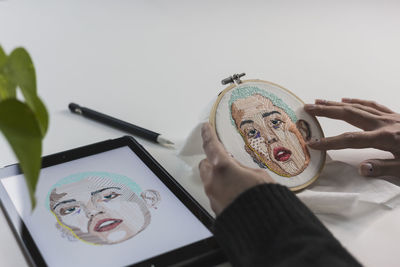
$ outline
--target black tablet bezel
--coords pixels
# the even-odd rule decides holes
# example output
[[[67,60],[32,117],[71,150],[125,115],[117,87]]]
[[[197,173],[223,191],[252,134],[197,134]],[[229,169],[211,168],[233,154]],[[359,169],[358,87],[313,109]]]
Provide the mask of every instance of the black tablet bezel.
[[[46,156],[42,158],[42,169],[111,150],[122,147],[128,146],[146,165],[191,212],[211,231],[214,220],[200,204],[168,173],[137,141],[132,136],[124,136],[122,137],[97,143]],[[146,266],[208,266],[218,264],[224,262],[225,258],[214,238],[215,237],[211,237],[185,246],[137,263],[130,265],[131,267]],[[45,261],[23,221],[18,214],[2,183],[0,183],[0,203],[8,222],[11,227],[22,250],[29,264],[33,266],[47,266]],[[17,163],[0,169],[0,179],[21,174],[22,173]]]

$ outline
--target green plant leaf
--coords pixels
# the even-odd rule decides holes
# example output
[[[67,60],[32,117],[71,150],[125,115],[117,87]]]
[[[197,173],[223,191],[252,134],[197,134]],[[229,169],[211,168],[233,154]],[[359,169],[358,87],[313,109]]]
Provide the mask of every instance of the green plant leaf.
[[[14,97],[15,99],[16,93],[16,88],[14,85],[14,89],[4,74],[4,69],[3,69],[7,61],[7,57],[4,51],[0,45],[0,100],[3,99],[5,99],[9,97]]]
[[[3,74],[0,74],[0,100],[8,98],[8,89],[7,91],[8,87],[7,88],[8,83],[7,80]]]
[[[2,71],[4,70],[2,70],[5,64],[6,64],[7,58],[7,57],[4,51],[0,45],[0,74]]]
[[[48,113],[44,104],[39,97],[31,97],[28,102],[26,95],[24,94],[25,99],[27,103],[34,111],[37,119],[39,123],[39,127],[41,131],[42,137],[43,138],[47,132],[48,126],[49,117]]]
[[[16,85],[14,84],[8,80],[7,79],[5,75],[0,73],[0,100],[10,98],[16,98]]]
[[[6,76],[10,78],[11,82],[19,86],[28,105],[35,113],[40,126],[42,136],[44,136],[47,130],[48,126],[48,114],[46,109],[41,99],[37,96],[36,87],[36,79],[35,70],[31,59],[27,51],[23,48],[15,48],[9,56],[7,60],[7,64],[5,67],[5,72]]]
[[[32,205],[32,209],[35,207],[36,203],[34,194],[40,171],[41,164],[42,136],[38,122],[35,115],[27,104],[23,103],[16,99],[7,99],[0,102],[0,129],[11,146],[19,161],[27,183],[30,195]]]
[[[28,53],[24,48],[20,47],[13,50],[9,56],[7,62],[6,68],[10,78],[24,90],[28,91],[29,94],[36,96],[36,81],[35,70],[31,59]]]

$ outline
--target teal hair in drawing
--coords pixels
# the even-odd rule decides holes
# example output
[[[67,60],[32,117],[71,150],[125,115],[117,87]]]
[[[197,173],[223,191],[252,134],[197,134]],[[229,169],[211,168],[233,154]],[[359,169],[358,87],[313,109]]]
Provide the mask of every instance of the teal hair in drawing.
[[[51,208],[50,207],[50,195],[53,189],[57,188],[61,186],[73,183],[78,182],[87,178],[103,178],[108,179],[114,182],[119,184],[123,184],[130,188],[137,196],[140,196],[142,190],[139,185],[134,182],[129,178],[125,176],[117,174],[105,172],[84,172],[80,173],[73,174],[63,178],[51,187],[47,195],[45,204],[47,209]]]
[[[258,94],[267,98],[271,101],[273,105],[280,108],[285,111],[292,121],[292,122],[296,123],[297,122],[297,118],[293,110],[281,99],[274,94],[260,88],[256,86],[239,86],[232,90],[231,96],[229,102],[229,109],[231,122],[236,128],[236,125],[232,116],[232,105],[235,101],[249,97],[253,95]]]

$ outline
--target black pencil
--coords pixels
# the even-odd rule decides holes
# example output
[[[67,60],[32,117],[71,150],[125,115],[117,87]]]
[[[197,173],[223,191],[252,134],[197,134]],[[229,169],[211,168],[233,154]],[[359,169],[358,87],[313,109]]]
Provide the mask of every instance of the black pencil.
[[[129,133],[146,139],[163,145],[169,146],[174,144],[174,143],[166,139],[160,134],[144,128],[135,125],[118,119],[110,116],[79,105],[74,103],[70,103],[68,107],[73,113],[81,115],[85,117],[107,125],[124,131]]]

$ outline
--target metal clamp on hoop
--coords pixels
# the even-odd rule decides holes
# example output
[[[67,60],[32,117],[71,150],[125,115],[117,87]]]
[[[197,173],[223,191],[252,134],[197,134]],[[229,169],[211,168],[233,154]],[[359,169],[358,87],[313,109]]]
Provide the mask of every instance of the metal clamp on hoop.
[[[239,79],[247,74],[243,73],[240,73],[242,74],[233,74],[233,75],[229,77],[224,79],[221,81],[222,85],[225,85],[231,83],[236,83],[237,85],[242,83],[243,82]]]

